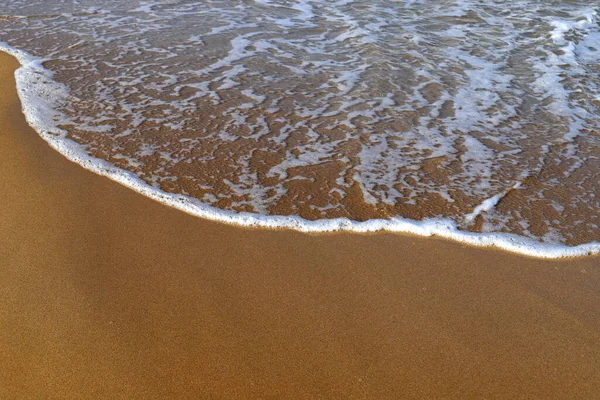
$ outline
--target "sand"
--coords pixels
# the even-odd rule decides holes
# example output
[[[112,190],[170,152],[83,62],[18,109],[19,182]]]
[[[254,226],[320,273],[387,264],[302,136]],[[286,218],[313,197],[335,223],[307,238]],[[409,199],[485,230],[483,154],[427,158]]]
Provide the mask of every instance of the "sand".
[[[12,74],[18,63],[4,54],[0,58],[0,194],[0,399],[88,398],[291,399],[508,398],[594,398],[600,391],[600,257],[557,261],[532,259],[492,249],[472,248],[444,240],[393,234],[304,234],[285,230],[247,229],[202,220],[154,202],[103,177],[92,174],[56,153],[27,125],[21,112]]]

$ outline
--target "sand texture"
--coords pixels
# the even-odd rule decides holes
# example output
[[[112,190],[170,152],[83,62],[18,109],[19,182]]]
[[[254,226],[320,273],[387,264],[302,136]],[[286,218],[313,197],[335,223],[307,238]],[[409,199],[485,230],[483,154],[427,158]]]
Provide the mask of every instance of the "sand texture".
[[[245,229],[202,220],[154,202],[64,159],[39,138],[24,120],[14,86],[15,59],[0,56],[0,194],[0,399],[167,399],[277,399],[532,398],[591,399],[600,394],[600,258],[554,261],[531,259],[492,249],[472,248],[438,239],[389,234],[303,234],[291,231]]]

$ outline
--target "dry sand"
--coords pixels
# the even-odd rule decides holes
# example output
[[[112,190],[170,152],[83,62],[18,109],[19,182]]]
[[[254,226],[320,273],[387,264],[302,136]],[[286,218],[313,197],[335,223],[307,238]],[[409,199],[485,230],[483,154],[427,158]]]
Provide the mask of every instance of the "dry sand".
[[[600,258],[546,262],[490,249],[476,249],[442,240],[391,234],[347,234],[311,235],[288,231],[247,229],[201,220],[155,202],[71,163],[47,146],[23,120],[11,75],[17,64],[11,57],[0,56],[0,194],[0,399],[88,398],[291,399],[514,398],[597,398],[600,388]]]

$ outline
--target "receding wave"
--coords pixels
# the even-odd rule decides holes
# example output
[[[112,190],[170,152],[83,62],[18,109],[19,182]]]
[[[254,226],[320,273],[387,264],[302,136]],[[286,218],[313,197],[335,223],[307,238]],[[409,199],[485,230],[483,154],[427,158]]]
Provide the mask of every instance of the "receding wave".
[[[494,245],[526,254],[552,257],[600,252],[600,160],[600,28],[597,16],[600,2],[578,1],[369,1],[184,1],[104,1],[99,9],[92,0],[66,4],[58,0],[14,1],[3,8],[0,18],[0,41],[25,65],[18,73],[19,90],[29,122],[59,151],[87,167],[116,179],[154,198],[201,216],[247,225],[282,226],[308,231],[346,230],[367,231],[383,229],[444,236],[475,244]]]

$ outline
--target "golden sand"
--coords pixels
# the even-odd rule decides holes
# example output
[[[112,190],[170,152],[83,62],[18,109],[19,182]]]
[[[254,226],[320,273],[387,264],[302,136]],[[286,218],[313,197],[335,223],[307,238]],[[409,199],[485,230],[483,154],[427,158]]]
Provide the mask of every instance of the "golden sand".
[[[390,234],[303,234],[297,232],[247,229],[201,220],[147,199],[107,179],[88,172],[50,149],[24,121],[11,74],[18,63],[6,55],[0,56],[0,194],[0,399],[88,398],[291,399],[508,398],[592,398],[600,394],[600,257],[559,261],[531,259],[491,249],[476,249],[437,239]]]

